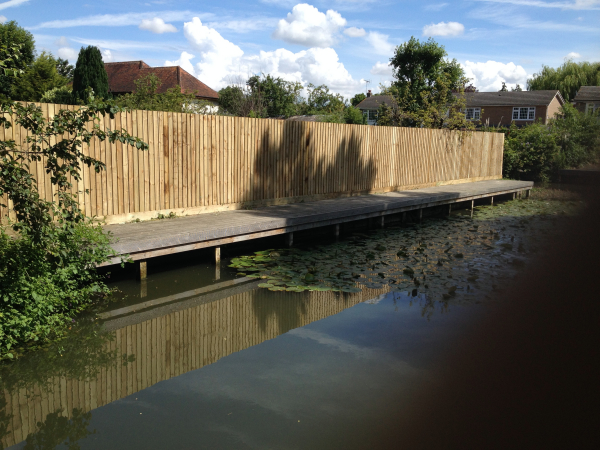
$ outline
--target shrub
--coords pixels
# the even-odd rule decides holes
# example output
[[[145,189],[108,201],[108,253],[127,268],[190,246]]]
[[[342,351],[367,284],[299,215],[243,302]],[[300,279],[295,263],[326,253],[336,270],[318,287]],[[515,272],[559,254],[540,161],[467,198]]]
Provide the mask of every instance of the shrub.
[[[66,104],[68,105],[75,103],[73,99],[71,87],[65,86],[64,87],[54,88],[45,92],[42,96],[40,100],[41,103]]]
[[[540,123],[535,123],[519,129],[513,124],[505,136],[503,171],[505,177],[538,181],[547,181],[554,166],[554,162],[559,149],[555,136],[548,127]]]

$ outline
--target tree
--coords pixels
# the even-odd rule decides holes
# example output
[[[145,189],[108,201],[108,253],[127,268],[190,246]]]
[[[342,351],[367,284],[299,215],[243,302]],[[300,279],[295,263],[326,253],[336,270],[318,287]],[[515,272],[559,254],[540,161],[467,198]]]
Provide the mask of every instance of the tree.
[[[511,92],[522,92],[522,89],[519,84],[516,84],[515,88],[511,88]]]
[[[307,85],[308,96],[305,108],[308,110],[304,114],[339,114],[343,112],[346,106],[346,104],[342,96],[329,91],[329,88],[325,85],[315,86],[311,83]]]
[[[508,92],[508,87],[507,87],[505,82],[503,80],[502,85],[501,89],[497,92]]]
[[[239,86],[229,85],[219,91],[219,109],[222,114],[230,114],[236,116],[243,116],[240,112],[246,95],[243,88]]]
[[[354,106],[348,106],[344,112],[344,122],[348,124],[359,124],[361,125],[366,123],[366,118],[363,114],[361,110],[360,110]]]
[[[19,54],[17,58],[11,58],[6,64],[7,69],[25,70],[34,61],[35,49],[34,40],[32,34],[21,27],[14,21],[10,21],[0,25],[0,44],[8,51],[16,46],[19,48]],[[18,79],[4,74],[0,74],[0,96],[5,98],[10,97],[13,84]],[[0,58],[5,59],[9,56],[5,52]],[[14,52],[11,53],[14,57]]]
[[[297,107],[298,99],[302,90],[302,85],[297,82],[290,82],[278,77],[274,77],[262,74],[253,76],[247,81],[247,85],[254,94],[261,98],[265,111],[260,115],[263,117],[277,117],[281,116],[288,117],[295,115],[297,111]]]
[[[422,43],[412,36],[409,41],[397,46],[394,55],[390,60],[395,80],[388,91],[398,99],[402,99],[403,108],[411,112],[417,111],[423,107],[423,102],[425,97],[438,91],[445,91],[447,102],[453,103],[452,92],[463,88],[468,80],[464,77],[464,72],[460,65],[455,59],[451,60],[446,59],[447,55],[445,49],[431,38]],[[442,79],[444,84],[444,89],[439,89],[438,84]]]
[[[39,101],[42,103],[65,104],[74,104],[73,102],[72,89],[68,86],[62,86],[64,87],[54,88],[45,92],[42,96]]]
[[[356,106],[366,98],[366,95],[363,93],[358,93],[352,98],[350,102],[352,106]]]
[[[84,48],[82,47],[79,53],[77,62],[73,74],[73,94],[75,99],[85,102],[87,99],[86,89],[92,88],[96,98],[104,99],[108,99],[108,76],[106,72],[100,50],[94,46],[89,46]]]
[[[573,100],[581,86],[600,86],[600,62],[583,62],[577,63],[571,60],[569,60],[559,67],[555,69],[544,65],[542,69],[539,73],[535,73],[527,82],[527,90],[559,90],[565,101],[569,101]]]
[[[26,69],[24,73],[12,86],[11,99],[22,101],[32,101],[36,102],[40,100],[45,92],[56,88],[60,88],[64,86],[68,83],[68,79],[58,73],[57,66],[57,61],[50,53],[42,52],[35,60],[31,66]]]
[[[60,58],[59,57],[56,61],[56,65],[58,73],[69,80],[72,80],[73,76],[74,68],[74,66],[70,64],[68,60]]]

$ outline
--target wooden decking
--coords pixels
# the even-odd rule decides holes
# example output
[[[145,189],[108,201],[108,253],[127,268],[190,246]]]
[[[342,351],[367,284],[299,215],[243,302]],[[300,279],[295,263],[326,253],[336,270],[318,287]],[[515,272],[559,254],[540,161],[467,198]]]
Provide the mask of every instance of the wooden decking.
[[[106,226],[105,230],[111,232],[116,239],[113,247],[119,256],[127,254],[134,260],[143,260],[159,256],[209,247],[216,247],[230,243],[342,223],[442,205],[525,191],[532,188],[533,182],[503,180],[491,180],[372,195],[368,195],[267,207],[254,210],[240,210],[203,214],[194,216]],[[115,257],[104,265],[120,263],[120,257]]]

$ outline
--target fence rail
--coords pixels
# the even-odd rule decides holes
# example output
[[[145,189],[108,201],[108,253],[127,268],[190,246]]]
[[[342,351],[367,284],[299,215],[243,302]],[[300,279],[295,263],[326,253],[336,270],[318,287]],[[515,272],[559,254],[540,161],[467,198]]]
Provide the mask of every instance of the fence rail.
[[[109,223],[118,223],[135,218],[148,219],[162,213],[190,214],[271,204],[425,187],[436,185],[501,178],[503,135],[499,133],[475,132],[465,136],[456,131],[302,122],[147,111],[132,111],[100,119],[101,129],[124,129],[148,143],[150,148],[144,152],[116,143],[94,141],[84,152],[106,163],[106,170],[98,174],[86,167],[75,190],[87,215],[103,217]],[[30,168],[38,176],[40,193],[47,199],[52,199],[52,187],[40,161]],[[23,143],[26,135],[19,126],[0,130],[0,137]],[[67,105],[39,104],[48,119],[62,109],[75,108]],[[13,213],[0,209],[1,218]]]

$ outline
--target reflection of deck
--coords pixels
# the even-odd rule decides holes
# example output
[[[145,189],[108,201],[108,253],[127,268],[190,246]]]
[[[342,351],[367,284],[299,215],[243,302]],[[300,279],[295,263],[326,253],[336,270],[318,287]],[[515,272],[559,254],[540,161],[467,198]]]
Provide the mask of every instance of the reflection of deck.
[[[273,338],[290,330],[335,314],[358,303],[385,293],[387,289],[372,290],[366,289],[361,293],[341,295],[329,292],[276,293],[257,288],[243,293],[240,287],[214,294],[224,297],[207,302],[202,296],[186,301],[187,306],[198,304],[181,310],[182,303],[170,305],[171,310],[160,315],[156,309],[107,322],[107,328],[115,330],[115,339],[106,345],[120,354],[134,355],[135,361],[124,366],[118,365],[100,369],[97,377],[89,380],[78,380],[56,377],[52,379],[53,392],[48,393],[36,388],[3,393],[7,402],[6,413],[12,416],[7,433],[0,442],[6,447],[24,441],[28,434],[36,431],[38,422],[43,422],[48,414],[63,408],[63,414],[70,417],[74,408],[89,411],[130,395],[157,383],[216,362],[223,357]]]
[[[106,226],[119,241],[112,246],[118,254],[128,254],[136,261],[158,256],[241,241],[359,220],[414,210],[529,190],[534,183],[508,180],[488,180],[372,195],[366,195],[268,207],[252,211],[240,210],[184,217],[176,219]],[[112,263],[120,263],[120,257],[114,257]]]

